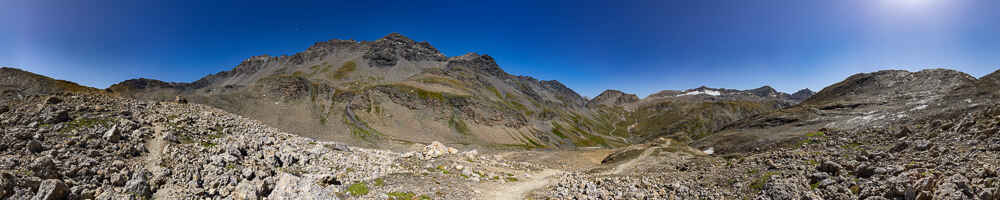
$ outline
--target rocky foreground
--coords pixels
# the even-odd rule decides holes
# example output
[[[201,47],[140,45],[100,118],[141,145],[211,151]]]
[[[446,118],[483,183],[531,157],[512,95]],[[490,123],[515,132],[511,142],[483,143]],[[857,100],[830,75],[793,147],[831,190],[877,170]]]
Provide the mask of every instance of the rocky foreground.
[[[318,141],[285,133],[257,122],[204,105],[163,102],[147,102],[101,95],[58,95],[54,96],[30,96],[8,102],[0,108],[2,139],[0,143],[0,199],[317,199],[415,199],[464,199],[479,198],[474,185],[501,183],[516,180],[515,174],[522,174],[533,167],[527,164],[500,161],[473,151],[461,152],[438,143],[423,146],[419,151],[404,153],[350,147],[337,143]]]
[[[984,106],[983,110],[933,117],[910,124],[888,127],[868,127],[849,130],[824,129],[807,134],[799,140],[772,147],[760,147],[763,151],[736,154],[708,156],[703,152],[677,145],[671,140],[663,140],[620,150],[610,155],[602,166],[586,171],[570,173],[562,176],[557,183],[547,187],[547,192],[536,196],[560,199],[827,199],[863,199],[870,200],[893,199],[971,199],[1000,200],[1000,106]],[[643,160],[622,171],[621,166],[629,164],[630,160]]]
[[[828,128],[809,133],[797,140],[772,146],[763,146],[757,151],[716,155],[711,151],[691,148],[684,142],[671,139],[660,139],[615,150],[479,152],[475,150],[460,150],[437,143],[412,145],[414,151],[404,152],[359,148],[292,135],[239,116],[204,105],[169,102],[150,102],[99,95],[27,96],[4,102],[0,109],[1,138],[0,145],[0,199],[436,199],[856,199],[1000,199],[1000,155],[1000,107],[981,105],[962,113],[930,117],[904,124],[843,130]]]

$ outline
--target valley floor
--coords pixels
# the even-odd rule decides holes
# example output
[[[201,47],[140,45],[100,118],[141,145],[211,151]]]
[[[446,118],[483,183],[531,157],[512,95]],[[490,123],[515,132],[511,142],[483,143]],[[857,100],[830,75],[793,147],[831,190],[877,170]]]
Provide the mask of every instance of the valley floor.
[[[998,171],[1000,148],[1000,109],[993,108],[948,119],[913,123],[902,127],[882,127],[851,130],[820,130],[793,141],[756,151],[721,155],[710,155],[672,139],[659,139],[616,149],[499,151],[484,149],[454,149],[440,143],[418,144],[404,151],[357,148],[334,142],[319,141],[286,133],[255,121],[203,105],[149,102],[94,95],[62,95],[58,96],[36,96],[9,102],[0,114],[3,134],[0,143],[0,199],[424,199],[977,199],[1000,200]]]

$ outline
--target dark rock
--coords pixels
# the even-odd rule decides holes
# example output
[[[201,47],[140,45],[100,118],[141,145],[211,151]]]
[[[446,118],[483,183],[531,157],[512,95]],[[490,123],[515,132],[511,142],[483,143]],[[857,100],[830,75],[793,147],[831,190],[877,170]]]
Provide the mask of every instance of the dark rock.
[[[322,177],[319,179],[319,184],[324,185],[341,185],[342,183],[342,182],[338,180],[335,176],[331,175],[327,175]]]
[[[10,111],[10,110],[9,106],[3,105],[1,106],[0,107],[0,114],[6,113],[6,112]]]
[[[49,179],[42,181],[38,188],[38,190],[32,200],[59,200],[66,199],[69,193],[69,189],[62,180],[56,179]]]
[[[50,96],[46,98],[44,102],[47,104],[58,104],[64,101],[60,98],[55,96]]]
[[[13,194],[13,190],[15,185],[14,180],[14,176],[10,174],[6,173],[0,173],[0,199],[7,199],[7,197]]]
[[[900,152],[904,150],[909,147],[909,146],[908,142],[901,142],[897,144],[888,151],[893,152]]]
[[[897,131],[896,137],[904,137],[908,136],[913,133],[912,132],[908,127],[909,126],[902,126],[901,130],[898,133]]]
[[[43,123],[50,124],[54,124],[69,121],[71,120],[68,110],[64,110],[52,108],[50,106],[50,108],[45,110],[47,111],[43,113]]]
[[[953,123],[946,123],[940,126],[941,130],[946,130],[950,129],[956,125]]]
[[[810,183],[811,184],[817,183],[830,177],[830,175],[826,173],[818,172],[819,173],[814,173],[809,175]]]
[[[840,169],[842,169],[842,166],[834,162],[830,161],[825,161],[817,167],[817,171],[825,172],[835,176],[839,174]]]
[[[874,169],[876,168],[868,165],[862,165],[858,167],[857,167],[854,173],[857,176],[861,178],[868,178],[874,175],[876,170]]]
[[[35,140],[30,140],[27,144],[27,148],[29,152],[34,153],[38,153],[42,151],[43,149],[42,144],[39,142]]]
[[[50,156],[43,156],[34,159],[32,163],[29,166],[29,170],[30,168],[35,176],[40,177],[44,179],[53,179],[59,177],[59,172],[57,167]]]

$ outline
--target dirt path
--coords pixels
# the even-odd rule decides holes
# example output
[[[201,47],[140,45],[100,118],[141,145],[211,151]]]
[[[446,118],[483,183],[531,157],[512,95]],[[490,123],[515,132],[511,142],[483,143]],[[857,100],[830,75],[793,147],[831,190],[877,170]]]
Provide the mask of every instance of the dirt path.
[[[608,174],[621,174],[625,170],[633,167],[641,160],[643,160],[647,158],[653,152],[657,149],[660,149],[656,147],[648,147],[638,156],[637,157],[617,166],[614,169],[607,173]],[[662,145],[666,146],[670,146],[670,142],[669,141]]]
[[[145,146],[149,153],[144,160],[145,167],[148,171],[152,171],[158,167],[161,161],[161,154],[163,150],[164,146],[164,142],[161,137],[161,133],[163,129],[161,126],[153,126],[154,133],[151,138],[146,140]]]
[[[564,171],[552,169],[546,169],[541,172],[533,174],[525,180],[498,185],[494,185],[484,190],[488,191],[485,195],[485,199],[508,200],[518,200],[523,199],[532,191],[543,188],[556,180]]]

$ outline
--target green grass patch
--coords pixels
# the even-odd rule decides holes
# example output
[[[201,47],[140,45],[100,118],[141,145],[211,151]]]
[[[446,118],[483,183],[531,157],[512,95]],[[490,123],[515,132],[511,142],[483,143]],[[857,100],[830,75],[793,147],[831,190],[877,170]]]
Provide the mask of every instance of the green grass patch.
[[[500,91],[496,88],[494,87],[490,87],[488,88],[498,99],[503,100],[504,98],[504,97]]]
[[[461,134],[466,135],[470,135],[471,131],[467,124],[462,120],[457,118],[458,117],[454,116],[449,120],[449,126],[454,129]]]
[[[760,176],[752,181],[750,187],[752,189],[756,191],[761,191],[767,183],[771,181],[772,176],[776,175],[778,173],[774,172],[766,172]]]
[[[464,89],[466,88],[465,84],[464,84],[457,80],[449,78],[438,77],[434,76],[429,76],[425,77],[422,77],[416,80],[423,83],[434,84],[443,85],[448,86],[453,88]]]
[[[212,142],[207,141],[203,141],[199,143],[201,144],[200,145],[206,148],[211,148],[216,146],[218,145]]]
[[[385,88],[391,89],[397,92],[407,93],[415,95],[416,97],[425,101],[429,104],[436,101],[437,102],[448,103],[452,101],[457,100],[464,98],[468,98],[468,96],[465,96],[448,93],[438,92],[426,90],[420,88],[402,84],[392,84],[388,85],[385,85]]]
[[[389,200],[412,200],[417,198],[416,194],[411,192],[388,192],[387,195]]]
[[[824,137],[825,135],[825,133],[820,131],[816,131],[818,132],[811,132],[806,134],[806,135],[804,136],[813,138],[816,137]]]
[[[556,122],[551,122],[552,126],[553,126],[552,131],[552,133],[561,138],[566,139],[569,137],[565,135],[562,130],[563,129],[561,125],[560,125]]]
[[[369,189],[367,185],[364,182],[361,182],[350,185],[347,190],[352,196],[361,196],[366,195],[369,193]]]
[[[385,179],[380,178],[376,178],[375,181],[374,185],[377,187],[380,187],[385,185],[384,180]]]
[[[343,119],[343,123],[348,124],[352,135],[366,140],[370,137],[382,135],[375,130],[370,128],[369,129],[367,124],[363,121],[361,119],[357,119],[360,124],[356,124],[351,121],[345,111],[345,115]]]
[[[797,142],[792,146],[796,147],[802,147],[808,144],[819,144],[821,139],[825,138],[825,133],[820,131],[816,131],[818,132],[813,132],[807,133],[805,134],[803,139]]]
[[[446,167],[442,165],[438,165],[440,166],[437,166],[437,169],[444,174],[448,174],[450,173],[446,168]]]
[[[340,80],[346,77],[347,75],[356,70],[357,66],[356,62],[351,61],[347,61],[340,67],[335,71],[332,73],[331,78],[338,80]]]

